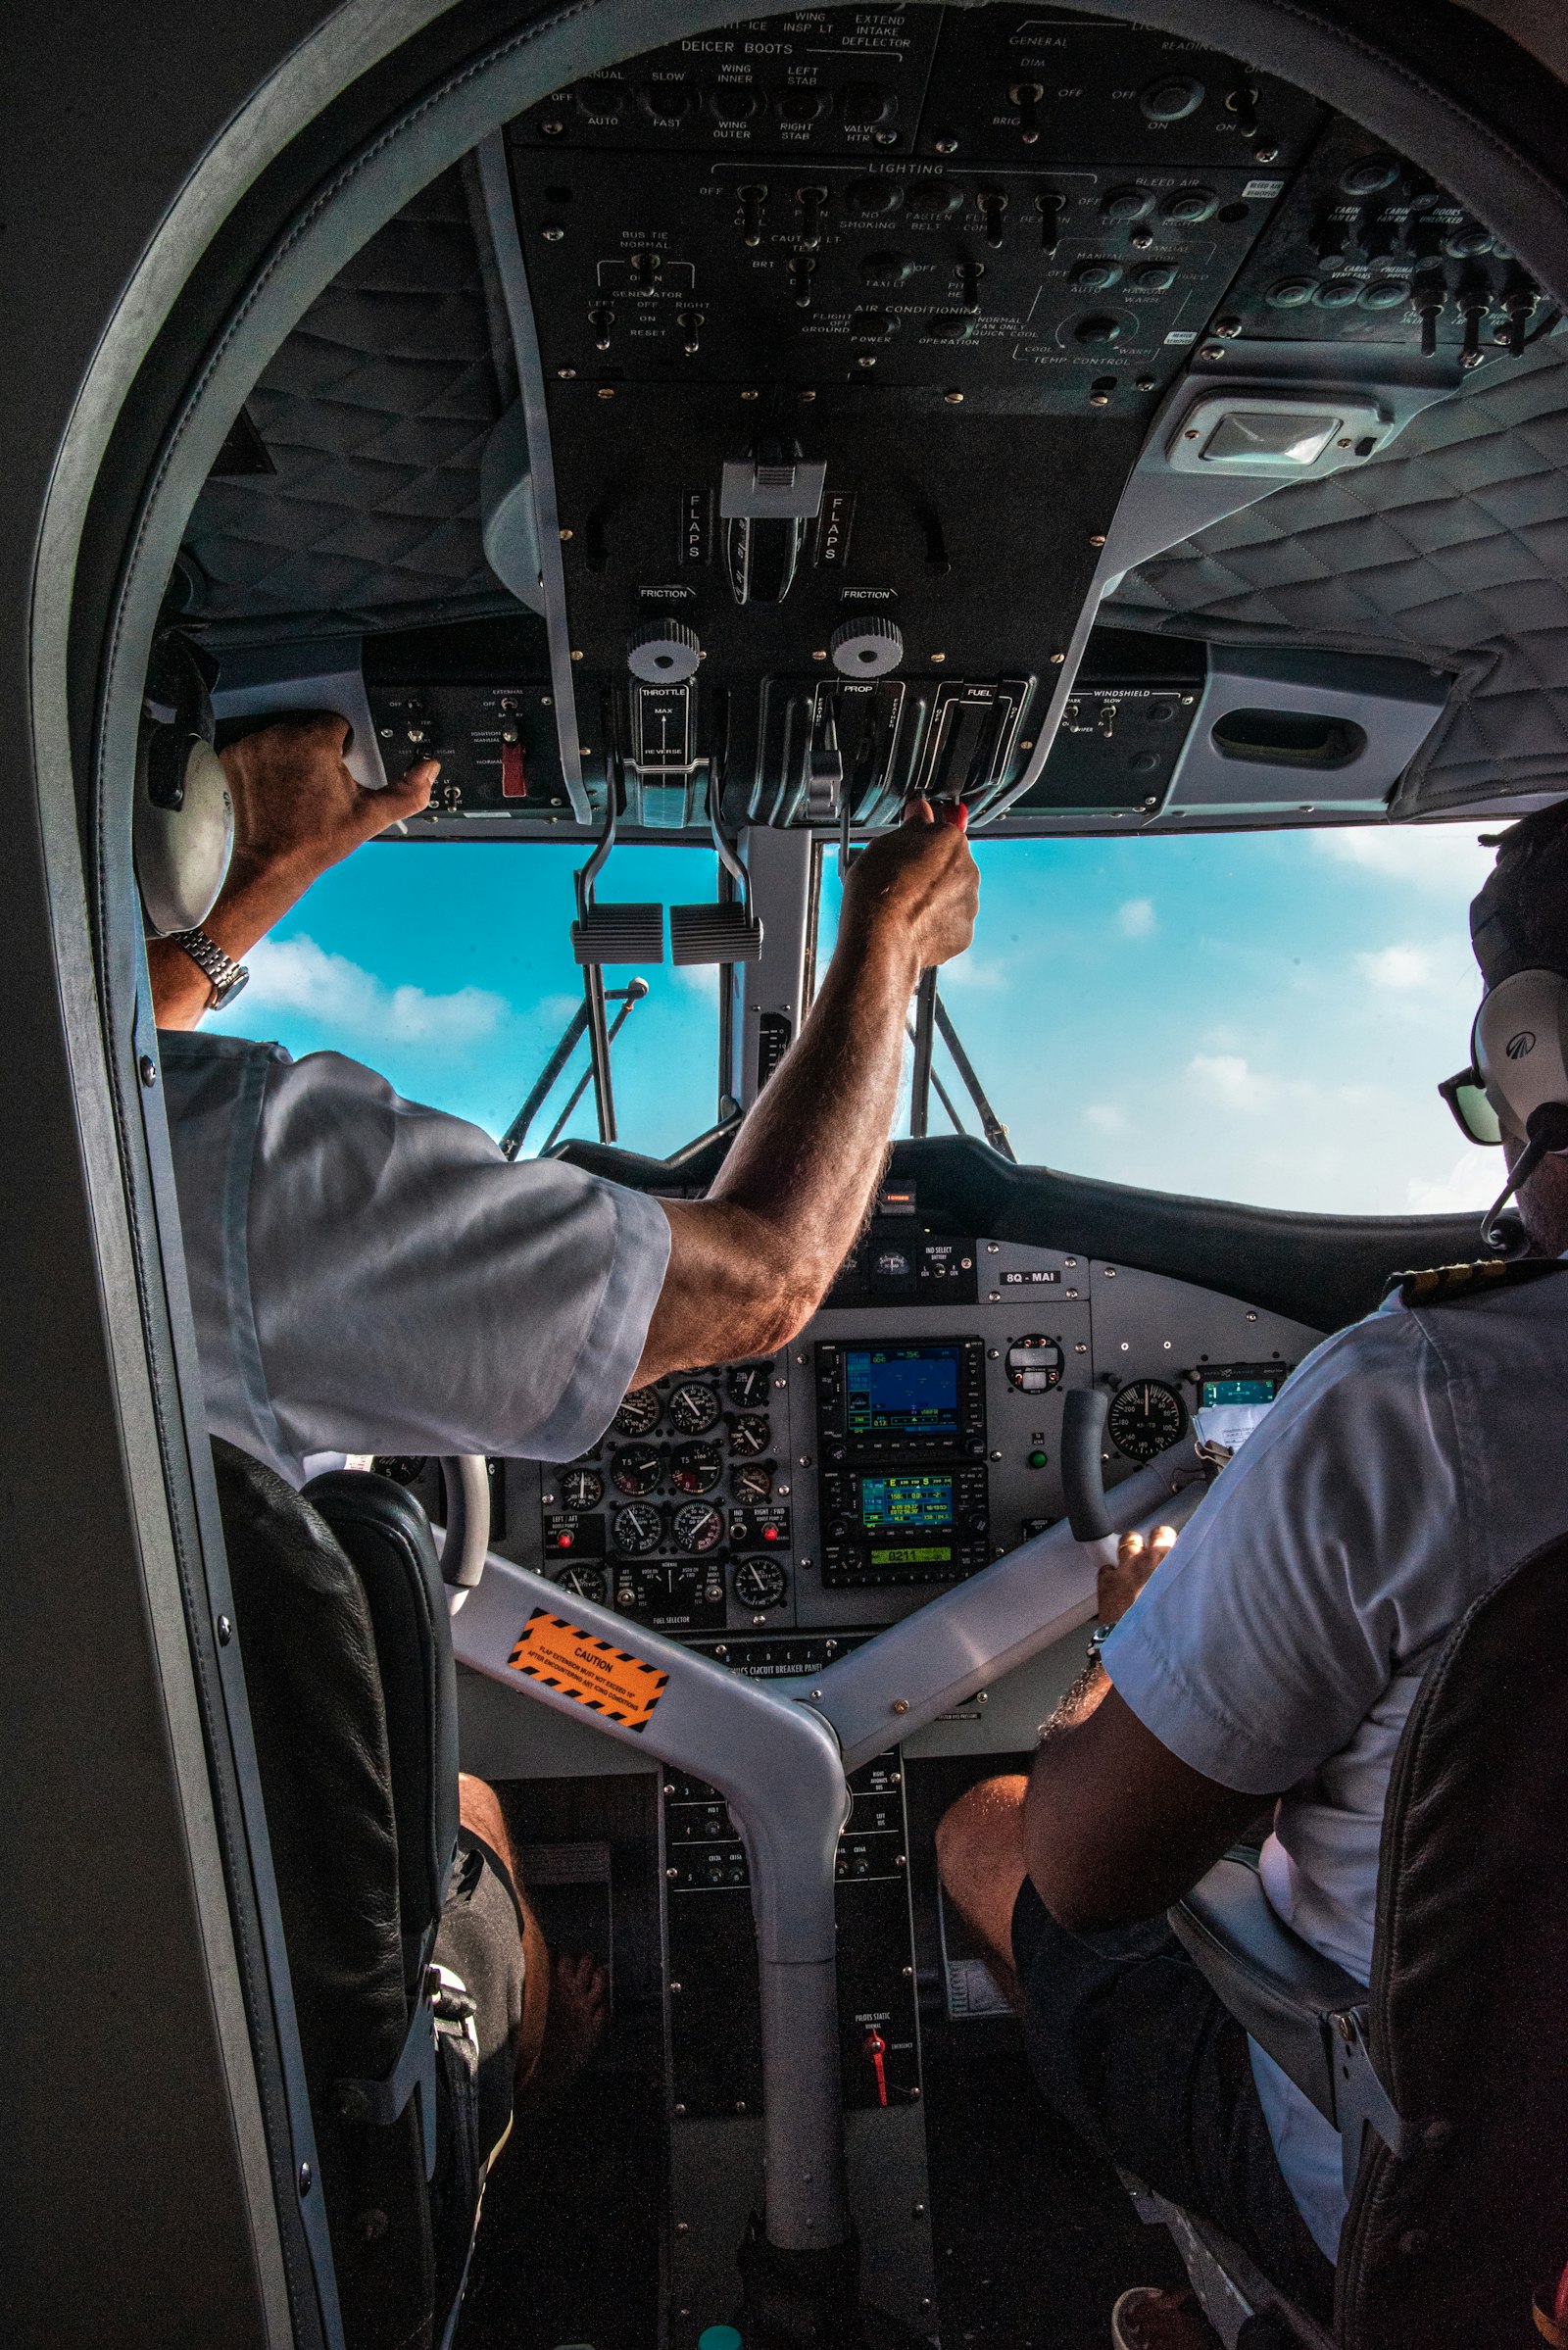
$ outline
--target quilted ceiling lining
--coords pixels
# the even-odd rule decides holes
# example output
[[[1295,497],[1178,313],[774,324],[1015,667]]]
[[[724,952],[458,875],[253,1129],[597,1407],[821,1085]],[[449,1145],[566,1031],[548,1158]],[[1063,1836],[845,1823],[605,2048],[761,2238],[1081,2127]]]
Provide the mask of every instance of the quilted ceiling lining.
[[[485,441],[505,403],[492,353],[489,308],[462,175],[446,172],[361,249],[308,312],[265,371],[246,406],[276,471],[208,482],[197,503],[185,540],[185,567],[194,584],[190,616],[220,624],[214,634],[331,633],[517,609],[485,563],[480,537],[479,467]]]
[[[1428,812],[1508,791],[1568,790],[1568,342],[1552,338],[1515,362],[1496,361],[1452,396],[1417,416],[1383,457],[1321,482],[1287,487],[1128,574],[1101,615],[1108,622],[1232,642],[1280,643],[1414,657],[1458,674],[1443,717],[1399,788],[1396,813]]]

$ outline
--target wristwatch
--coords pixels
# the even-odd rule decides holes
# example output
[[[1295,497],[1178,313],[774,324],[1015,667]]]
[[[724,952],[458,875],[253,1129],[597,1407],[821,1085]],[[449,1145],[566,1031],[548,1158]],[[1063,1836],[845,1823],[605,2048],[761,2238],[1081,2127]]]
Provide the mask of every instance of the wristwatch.
[[[1096,1665],[1102,1663],[1102,1652],[1103,1644],[1114,1627],[1099,1622],[1091,1633],[1087,1646],[1087,1659],[1090,1665]]]
[[[232,960],[201,927],[169,934],[170,942],[179,948],[198,967],[209,980],[212,991],[207,1008],[216,1009],[229,1002],[244,989],[250,976],[247,967]]]

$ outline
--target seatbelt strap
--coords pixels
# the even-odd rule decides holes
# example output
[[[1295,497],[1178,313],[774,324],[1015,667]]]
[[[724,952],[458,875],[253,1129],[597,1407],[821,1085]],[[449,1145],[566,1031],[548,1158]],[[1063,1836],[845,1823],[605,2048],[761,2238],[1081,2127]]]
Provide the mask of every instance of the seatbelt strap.
[[[423,1983],[396,2064],[383,2081],[344,2079],[333,2084],[332,2107],[339,2121],[386,2127],[399,2119],[413,2094],[418,2093],[426,2180],[432,2177],[436,2160],[436,2078],[435,2002],[441,1991],[441,1969],[426,1967]]]

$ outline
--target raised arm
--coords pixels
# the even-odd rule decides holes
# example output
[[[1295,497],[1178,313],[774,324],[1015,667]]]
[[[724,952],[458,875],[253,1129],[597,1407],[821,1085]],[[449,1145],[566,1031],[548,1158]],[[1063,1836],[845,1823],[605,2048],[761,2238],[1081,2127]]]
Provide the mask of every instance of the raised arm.
[[[849,871],[835,955],[802,1032],[743,1124],[712,1193],[702,1202],[664,1201],[671,1228],[671,1254],[637,1374],[639,1382],[724,1357],[771,1353],[793,1337],[815,1310],[865,1219],[884,1160],[897,1096],[910,998],[920,972],[962,952],[970,941],[978,900],[978,873],[964,836],[963,814],[939,823],[925,801],[916,801],[899,830],[875,841]]]
[[[350,773],[342,758],[349,730],[344,720],[327,712],[284,719],[250,734],[220,754],[235,809],[235,848],[227,879],[203,927],[222,952],[238,962],[326,869],[392,823],[424,809],[439,769],[436,760],[418,760],[401,780],[376,793],[364,790]],[[211,982],[182,949],[166,939],[149,939],[147,951],[157,1024],[164,1029],[194,1029],[210,1005]]]

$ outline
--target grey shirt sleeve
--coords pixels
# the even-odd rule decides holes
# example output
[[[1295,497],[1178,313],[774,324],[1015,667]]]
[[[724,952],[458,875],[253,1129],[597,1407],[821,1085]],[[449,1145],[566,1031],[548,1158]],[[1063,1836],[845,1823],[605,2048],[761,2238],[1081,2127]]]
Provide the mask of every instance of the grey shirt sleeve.
[[[1394,1677],[1446,1629],[1454,1609],[1453,1554],[1471,1543],[1447,1382],[1441,1361],[1415,1315],[1376,1315],[1316,1349],[1201,1505],[1171,1553],[1103,1646],[1103,1666],[1125,1702],[1171,1752],[1224,1786],[1261,1795],[1291,1788],[1345,1745]]]
[[[490,1138],[468,1123],[404,1100],[372,1072],[334,1053],[317,1053],[270,1072],[252,1175],[248,1226],[250,1285],[263,1368],[284,1444],[297,1458],[317,1451],[507,1454],[552,1460],[571,1458],[601,1436],[632,1379],[668,1260],[669,1223],[658,1201],[553,1160],[508,1163]]]

